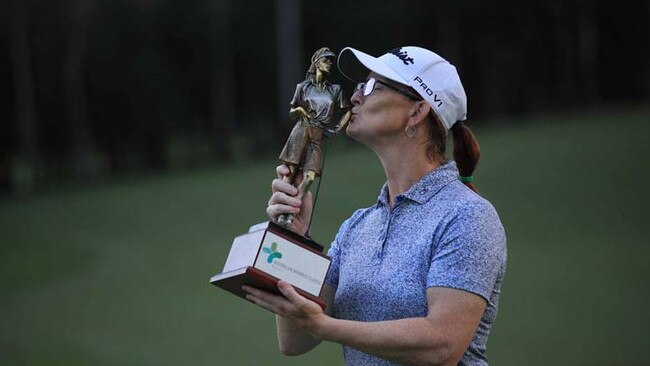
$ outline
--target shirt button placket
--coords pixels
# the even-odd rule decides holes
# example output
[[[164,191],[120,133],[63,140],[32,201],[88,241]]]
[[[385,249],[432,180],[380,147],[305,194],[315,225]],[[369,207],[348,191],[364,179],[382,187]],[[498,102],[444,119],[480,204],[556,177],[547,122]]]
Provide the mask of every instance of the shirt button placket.
[[[383,222],[383,226],[381,230],[379,241],[380,241],[380,246],[377,252],[377,259],[381,260],[383,256],[383,252],[387,238],[391,217],[391,212],[387,205],[382,213]]]
[[[381,237],[381,247],[378,256],[381,260],[382,259],[387,240],[391,222],[397,211],[399,204],[397,201],[391,210],[388,206],[384,213],[387,217],[383,229]]]

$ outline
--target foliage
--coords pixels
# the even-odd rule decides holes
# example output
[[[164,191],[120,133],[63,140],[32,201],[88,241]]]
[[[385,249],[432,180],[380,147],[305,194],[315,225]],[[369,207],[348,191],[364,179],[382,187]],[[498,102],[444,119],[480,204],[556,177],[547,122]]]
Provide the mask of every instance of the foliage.
[[[85,182],[153,170],[159,171],[200,166],[207,163],[241,161],[279,150],[291,127],[286,114],[293,86],[303,79],[308,55],[325,45],[337,51],[350,44],[377,55],[399,45],[417,45],[434,49],[457,66],[469,96],[469,119],[527,115],[541,111],[647,100],[650,94],[649,1],[516,1],[508,0],[486,1],[329,1],[326,6],[317,1],[211,0],[189,2],[176,0],[121,0],[105,2],[94,0],[13,0],[0,3],[0,91],[9,97],[0,100],[0,192],[27,193],[65,181]],[[331,78],[350,92],[352,85],[337,74]]]

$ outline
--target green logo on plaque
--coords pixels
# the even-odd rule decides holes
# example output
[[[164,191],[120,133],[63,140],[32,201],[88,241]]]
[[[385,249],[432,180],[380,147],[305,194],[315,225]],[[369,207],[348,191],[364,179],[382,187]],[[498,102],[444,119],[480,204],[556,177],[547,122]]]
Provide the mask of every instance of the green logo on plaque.
[[[263,252],[269,254],[267,261],[268,263],[272,263],[274,259],[278,259],[282,258],[282,254],[281,253],[277,251],[277,243],[273,241],[269,249],[269,247],[263,247]]]

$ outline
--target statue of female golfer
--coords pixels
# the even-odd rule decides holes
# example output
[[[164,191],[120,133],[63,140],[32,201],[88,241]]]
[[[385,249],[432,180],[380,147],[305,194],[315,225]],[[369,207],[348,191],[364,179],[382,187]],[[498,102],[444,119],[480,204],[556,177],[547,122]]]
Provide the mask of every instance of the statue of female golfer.
[[[279,159],[289,167],[291,173],[283,178],[284,182],[294,183],[297,173],[302,172],[303,179],[298,188],[297,198],[301,199],[309,190],[310,186],[317,176],[321,175],[322,147],[323,139],[334,135],[344,128],[349,120],[350,114],[347,101],[339,85],[331,84],[326,80],[326,76],[330,71],[335,55],[330,49],[324,47],[317,50],[311,58],[311,64],[307,72],[305,80],[297,85],[296,90],[290,105],[289,118],[293,121],[297,121],[280,155]],[[285,214],[278,217],[278,223],[285,227],[290,226],[294,219],[293,215]],[[339,123],[334,127],[332,122],[342,115]]]

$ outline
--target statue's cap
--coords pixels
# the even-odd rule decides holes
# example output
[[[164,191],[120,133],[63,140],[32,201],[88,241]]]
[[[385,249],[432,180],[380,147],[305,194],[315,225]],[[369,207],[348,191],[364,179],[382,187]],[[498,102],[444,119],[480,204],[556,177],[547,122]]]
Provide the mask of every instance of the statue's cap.
[[[336,57],[336,54],[331,51],[328,47],[323,47],[319,49],[313,54],[313,55],[311,59],[312,64],[316,62],[320,59],[324,57]]]

